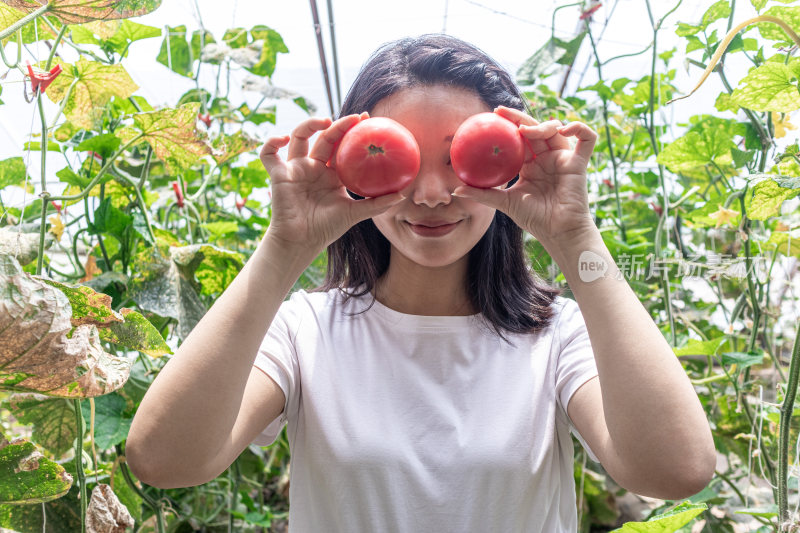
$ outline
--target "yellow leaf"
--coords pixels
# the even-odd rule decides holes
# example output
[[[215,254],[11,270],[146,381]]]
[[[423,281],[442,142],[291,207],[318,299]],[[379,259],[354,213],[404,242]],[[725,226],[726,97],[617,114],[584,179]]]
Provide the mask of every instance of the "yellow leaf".
[[[65,226],[59,214],[55,214],[48,219],[51,224],[51,226],[48,231],[54,235],[57,241],[60,241],[64,231]]]
[[[121,26],[121,20],[98,20],[93,22],[85,23],[83,26],[97,36],[104,40],[106,40],[114,36]]]
[[[722,224],[728,224],[738,216],[738,212],[724,207],[720,207],[717,211],[708,215],[709,219],[710,218],[716,221],[715,228],[719,228]]]
[[[102,274],[103,271],[97,266],[96,260],[94,256],[89,255],[85,264],[84,265],[84,269],[86,273],[84,277],[79,280],[82,283],[89,281],[97,275]]]
[[[56,104],[66,97],[63,114],[77,127],[89,130],[95,126],[94,122],[101,117],[105,107],[113,97],[124,99],[132,95],[139,88],[121,64],[107,65],[98,62],[81,59],[73,65],[56,60],[64,69],[48,88],[46,94]]]
[[[781,138],[785,136],[788,130],[794,130],[798,127],[792,124],[791,125],[789,114],[783,114],[775,112],[772,112],[772,117],[774,128],[775,138]],[[781,115],[784,117],[781,120]]]

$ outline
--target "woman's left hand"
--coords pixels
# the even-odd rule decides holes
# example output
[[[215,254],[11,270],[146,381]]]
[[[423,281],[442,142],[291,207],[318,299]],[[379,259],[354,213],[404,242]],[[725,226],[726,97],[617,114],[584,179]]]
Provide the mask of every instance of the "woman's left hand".
[[[468,198],[503,211],[522,228],[544,244],[557,243],[565,237],[581,234],[594,226],[588,205],[586,169],[597,139],[597,133],[588,126],[580,122],[573,122],[566,125],[554,120],[539,124],[527,114],[519,110],[499,106],[495,112],[520,126],[520,133],[527,141],[527,157],[520,172],[520,179],[510,188],[479,189],[463,185],[453,191],[454,196]],[[571,143],[569,138],[574,138],[577,142]]]

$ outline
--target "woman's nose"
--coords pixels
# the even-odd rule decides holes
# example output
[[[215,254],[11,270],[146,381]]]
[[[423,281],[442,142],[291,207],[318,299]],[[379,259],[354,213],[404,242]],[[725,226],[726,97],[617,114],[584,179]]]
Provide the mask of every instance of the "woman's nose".
[[[410,197],[415,204],[431,207],[435,207],[441,205],[448,205],[452,200],[451,194],[457,184],[454,182],[455,176],[450,167],[436,168],[426,168],[423,166],[415,179],[409,186],[410,190],[407,197]]]

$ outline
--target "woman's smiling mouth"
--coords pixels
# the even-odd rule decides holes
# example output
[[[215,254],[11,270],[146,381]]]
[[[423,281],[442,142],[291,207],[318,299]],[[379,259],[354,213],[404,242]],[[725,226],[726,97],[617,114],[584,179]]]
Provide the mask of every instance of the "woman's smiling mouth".
[[[461,221],[450,222],[446,221],[428,220],[423,220],[421,221],[407,221],[407,223],[412,232],[418,235],[426,237],[437,237],[446,235],[453,231]]]

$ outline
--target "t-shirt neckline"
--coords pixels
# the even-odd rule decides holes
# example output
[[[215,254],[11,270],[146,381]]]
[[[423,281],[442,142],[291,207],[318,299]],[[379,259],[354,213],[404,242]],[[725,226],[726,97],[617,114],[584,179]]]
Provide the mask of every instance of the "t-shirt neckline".
[[[381,319],[391,322],[393,325],[414,328],[425,328],[456,329],[475,326],[476,321],[481,317],[480,313],[469,315],[447,316],[425,315],[419,315],[404,313],[391,308],[382,303],[370,293],[360,298],[363,303],[372,305],[365,313],[373,313]]]

